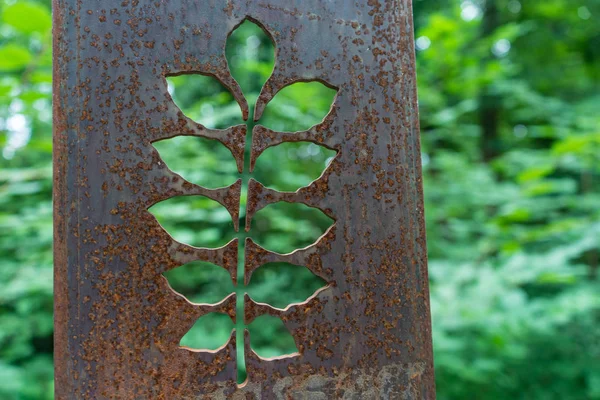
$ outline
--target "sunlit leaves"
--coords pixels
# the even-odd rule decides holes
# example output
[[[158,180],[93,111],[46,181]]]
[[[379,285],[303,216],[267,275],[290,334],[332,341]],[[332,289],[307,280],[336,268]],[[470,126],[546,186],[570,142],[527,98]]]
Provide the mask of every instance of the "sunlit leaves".
[[[580,173],[586,169],[590,171],[600,172],[600,131],[588,133],[577,135],[571,135],[559,141],[554,145],[552,150],[554,154],[562,158],[563,168],[567,168],[576,171]]]
[[[28,49],[20,45],[16,44],[7,44],[0,47],[0,70],[4,71],[8,71],[22,69],[28,65],[32,58],[32,56]]]
[[[230,294],[235,292],[235,288],[227,271],[220,267],[206,262],[192,262],[164,273],[171,287],[175,292],[184,297],[189,301],[196,304],[214,304],[222,301]],[[215,350],[224,345],[228,339],[234,327],[233,323],[228,315],[217,313],[209,313],[196,321],[192,327],[181,339],[180,345],[194,350]]]
[[[322,172],[325,170],[337,152],[309,142],[287,142],[277,146],[271,147],[264,151],[258,159],[254,171],[254,178],[264,185],[270,188],[281,191],[294,191],[299,188],[306,186],[321,176]],[[281,170],[279,162],[283,159],[292,161],[286,170]]]
[[[222,85],[220,81],[210,75],[192,74],[184,74],[182,75],[166,77],[168,85],[168,89],[175,103],[186,116],[208,128],[215,129],[222,129],[237,124],[242,119],[242,115],[240,107],[234,100],[233,96],[229,90]]]
[[[50,11],[48,8],[38,3],[24,1],[12,4],[5,7],[2,13],[2,21],[6,24],[23,33],[27,34],[35,32],[45,33],[49,32],[52,23]]]
[[[214,248],[223,246],[236,236],[230,215],[226,209],[217,202],[202,196],[179,196],[155,204],[149,210],[157,219],[164,229],[180,242],[200,247]]]
[[[279,91],[275,96],[268,104],[260,122],[264,126],[277,131],[289,132],[307,130],[313,126],[323,121],[330,109],[335,98],[336,90],[332,89],[317,81],[299,82],[286,87]]]
[[[255,271],[248,286],[248,292],[254,301],[261,303],[267,303],[278,308],[285,308],[291,304],[297,304],[305,301],[319,290],[327,285],[326,281],[315,275],[307,268],[287,263],[270,263],[262,266]],[[281,293],[287,293],[286,297],[282,298]]]
[[[185,297],[188,301],[198,304],[213,304],[222,301],[226,296],[236,291],[228,271],[221,267],[207,262],[195,261],[171,270],[163,274],[167,279],[172,289],[179,294]]]
[[[216,350],[226,344],[231,335],[234,325],[231,319],[228,315],[217,313],[210,313],[198,319],[192,327],[183,337],[180,342],[180,346],[189,348],[195,350],[206,350],[211,351]]]
[[[258,355],[264,358],[279,357],[285,355],[292,355],[298,351],[293,338],[280,319],[269,315],[264,315],[255,319],[248,327],[250,334],[251,346]]]
[[[269,250],[281,253],[287,253],[313,244],[333,224],[333,220],[326,216],[321,210],[297,203],[279,202],[268,206],[258,212],[253,219],[252,228],[252,236],[257,243]],[[293,219],[287,218],[288,215],[294,215]]]
[[[228,63],[232,74],[242,89],[247,98],[249,104],[253,104],[253,102],[256,98],[257,89],[265,82],[272,71],[275,60],[271,40],[260,26],[246,19],[237,29],[232,32],[227,41],[226,52]]]
[[[177,173],[190,182],[209,188],[216,188],[228,186],[237,181],[238,175],[235,160],[230,152],[223,144],[216,140],[212,140],[199,137],[185,136],[180,136],[173,138],[152,143],[159,153],[162,159],[173,172]]]

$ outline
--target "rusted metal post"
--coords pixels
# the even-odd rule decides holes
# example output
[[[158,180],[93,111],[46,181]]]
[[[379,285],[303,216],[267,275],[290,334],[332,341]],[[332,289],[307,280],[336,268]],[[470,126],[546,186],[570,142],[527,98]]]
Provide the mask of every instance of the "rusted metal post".
[[[55,322],[56,399],[434,399],[434,387],[413,40],[411,0],[319,0],[211,1],[183,0],[141,2],[137,0],[105,0],[101,2],[54,0]],[[246,226],[259,209],[276,201],[297,202],[321,209],[336,222],[316,244],[287,255],[270,252],[247,240],[245,248],[245,281],[258,266],[278,260],[305,266],[328,282],[328,287],[304,303],[282,310],[244,298],[244,315],[237,315],[235,294],[215,305],[194,305],[173,294],[161,273],[194,260],[207,260],[236,274],[238,243],[218,249],[199,249],[176,242],[163,231],[147,208],[174,195],[204,195],[222,203],[237,221],[240,184],[212,191],[185,181],[164,166],[151,142],[179,135],[206,136],[223,142],[243,166],[245,125],[214,132],[185,118],[169,98],[164,76],[187,72],[213,75],[229,88],[247,116],[249,108],[227,65],[224,52],[227,35],[246,18],[264,27],[277,47],[276,65],[257,102],[254,118],[258,120],[267,103],[285,86],[298,81],[318,80],[338,91],[332,109],[323,122],[307,131],[290,134],[275,132],[258,125],[253,128],[250,165],[266,148],[288,141],[309,141],[337,151],[337,156],[320,179],[294,193],[280,193],[250,181]],[[262,313],[279,316],[295,338],[300,354],[278,359],[261,359],[250,348],[247,333],[245,351],[248,379],[242,386],[236,383],[235,334],[225,346],[214,353],[190,351],[178,345],[182,336],[199,317],[215,310],[249,322]]]

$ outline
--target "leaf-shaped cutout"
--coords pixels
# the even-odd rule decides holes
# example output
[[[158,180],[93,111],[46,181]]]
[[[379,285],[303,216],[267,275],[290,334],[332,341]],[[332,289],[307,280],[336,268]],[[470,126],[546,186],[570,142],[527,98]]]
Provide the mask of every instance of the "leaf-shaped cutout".
[[[294,339],[281,320],[275,316],[263,315],[255,319],[248,327],[250,333],[251,349],[263,358],[270,358],[291,355],[298,352]]]
[[[227,343],[231,335],[234,325],[231,319],[228,315],[219,313],[210,313],[203,316],[196,321],[192,327],[183,337],[180,341],[180,346],[195,350],[205,350],[210,351],[218,349]]]
[[[231,293],[235,292],[235,288],[228,272],[222,267],[207,262],[199,261],[195,261],[173,269],[163,274],[168,281],[172,289],[193,303],[215,304],[221,301]]]
[[[228,38],[226,46],[226,56],[231,73],[240,86],[247,99],[249,104],[254,104],[257,96],[263,84],[268,78],[272,71],[274,66],[274,44],[272,40],[266,32],[264,28],[257,23],[247,19],[232,32]]]
[[[279,202],[270,205],[259,211],[253,218],[251,236],[261,246],[269,250],[281,253],[288,253],[315,243],[333,223],[332,219],[325,215],[321,210],[298,203]]]
[[[285,142],[277,146],[270,147],[261,154],[256,163],[254,170],[254,178],[267,187],[280,191],[294,191],[309,184],[320,177],[322,173],[333,159],[338,152],[310,142]]]
[[[226,244],[237,235],[234,229],[230,214],[222,205],[215,201],[202,196],[177,196],[158,203],[148,209],[154,215],[161,225],[175,240],[193,246],[209,248],[217,248]]]
[[[279,262],[281,263],[269,263],[262,266],[253,273],[250,283],[247,288],[248,292],[255,302],[266,303],[277,308],[283,309],[292,304],[296,304],[304,302],[313,295],[320,289],[326,286],[327,282],[312,273],[308,268],[287,263]]]
[[[174,102],[186,116],[196,122],[201,124],[207,128],[214,129],[224,129],[239,124],[242,119],[242,113],[240,108],[230,91],[218,80],[214,77],[209,75],[193,74],[182,74],[184,75],[170,76],[167,77],[168,89]]]
[[[337,90],[331,88],[318,81],[312,81],[310,82],[298,82],[284,88],[276,94],[272,100],[268,103],[264,112],[260,120],[261,124],[273,130],[283,132],[291,132],[308,130],[313,126],[322,122],[331,109]]]
[[[238,177],[236,161],[231,152],[220,141],[194,136],[179,136],[172,138],[154,142],[153,145],[159,153],[161,158],[171,170],[190,182],[209,188],[218,188],[228,186],[235,182]]]

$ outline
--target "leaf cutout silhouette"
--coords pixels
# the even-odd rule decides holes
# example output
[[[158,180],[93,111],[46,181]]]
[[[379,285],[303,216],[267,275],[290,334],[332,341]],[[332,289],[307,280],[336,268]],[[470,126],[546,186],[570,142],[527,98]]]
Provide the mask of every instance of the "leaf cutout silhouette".
[[[338,152],[311,142],[285,142],[277,146],[270,147],[261,154],[257,161],[253,172],[255,179],[270,188],[280,191],[294,191],[302,187],[308,186],[312,182],[320,177],[323,172],[328,166]]]
[[[280,90],[267,105],[265,110],[259,122],[266,127],[276,131],[285,132],[292,132],[308,130],[312,127],[321,123],[330,111],[336,96],[337,90],[333,89],[318,81],[312,81],[308,82],[297,82]],[[309,103],[305,100],[309,98]]]
[[[175,240],[189,245],[208,248],[218,248],[228,243],[236,235],[230,214],[222,205],[215,201],[202,196],[176,196],[156,204],[148,209],[153,214],[161,225]]]
[[[279,318],[267,315],[263,315],[256,318],[248,327],[250,333],[251,347],[261,358],[273,358],[277,357],[295,355],[298,351],[293,337]]]
[[[312,273],[308,268],[301,266],[280,262],[282,263],[269,263],[262,266],[255,271],[247,288],[248,292],[254,301],[261,303],[266,303],[277,308],[283,309],[291,305],[305,302],[308,298],[312,297],[315,293],[327,285],[326,281]],[[286,293],[285,299],[282,299],[281,293]]]
[[[214,129],[223,129],[238,124],[242,119],[242,113],[240,107],[229,90],[217,79],[210,75],[204,75],[195,73],[166,77],[169,92],[174,102],[181,111],[189,118],[196,122],[201,124],[207,128]]]
[[[226,46],[226,56],[231,72],[233,76],[240,86],[247,99],[249,104],[253,104],[256,99],[256,94],[250,95],[252,93],[258,93],[260,89],[271,73],[274,66],[274,54],[273,47],[268,43],[273,41],[266,32],[265,28],[256,22],[246,19],[229,35]]]
[[[193,350],[214,351],[224,346],[228,341],[234,328],[234,324],[228,315],[219,313],[210,313],[203,316],[197,320],[189,331],[184,335],[180,341],[180,346]]]
[[[214,304],[220,302],[230,294],[236,291],[228,271],[221,267],[211,263],[200,261],[195,261],[173,269],[163,274],[168,281],[172,289],[192,303],[199,304]]]
[[[300,248],[308,246],[314,243],[332,226],[334,221],[320,210],[298,203],[277,202],[268,206],[256,213],[252,223],[252,236],[258,244],[269,250],[281,253],[288,253]]]
[[[221,247],[235,237],[239,239],[237,279],[244,279],[244,246],[245,230],[235,233],[229,212],[218,203],[200,196],[179,196],[161,202],[148,209],[177,241],[203,247]],[[314,243],[334,222],[320,210],[297,203],[280,203],[268,205],[256,214],[251,234],[262,247],[281,253],[291,252]],[[169,168],[191,182],[213,188],[228,186],[236,180],[236,161],[220,142],[188,137],[178,137],[153,143]],[[258,21],[248,18],[236,28],[227,39],[226,54],[229,69],[247,97],[239,102],[249,105],[251,115],[253,106],[274,65],[274,49],[266,43],[274,39]],[[267,149],[259,159],[254,177],[277,191],[291,191],[307,185],[322,174],[336,152],[308,142],[283,144]],[[170,94],[179,108],[190,118],[208,128],[226,128],[240,123],[241,111],[228,90],[217,79],[196,74],[167,77]],[[281,90],[267,105],[264,114],[261,103],[262,124],[275,130],[291,132],[309,129],[323,121],[333,104],[337,90],[320,81],[295,83]],[[238,314],[244,310],[243,292],[247,289],[260,301],[265,301],[279,308],[304,302],[327,283],[304,267],[280,263],[263,266],[256,271],[249,287],[237,286],[236,309]],[[197,262],[187,264],[164,274],[174,290],[192,302],[214,304],[232,292],[230,275],[216,266],[207,266]],[[261,316],[250,325],[249,330],[260,333],[252,339],[252,346],[261,357],[270,357],[297,353],[294,340],[281,321],[273,316]],[[228,342],[233,325],[229,316],[212,313],[199,319],[181,341],[182,346],[203,351],[214,349]],[[246,138],[236,137],[235,148],[241,180],[240,218],[243,223],[247,197],[252,136],[255,120],[247,120]],[[244,318],[236,318],[236,328],[239,384],[245,380],[244,345]],[[290,294],[284,304],[275,300],[268,288]],[[294,267],[294,280],[276,279],[290,275],[268,271]],[[288,173],[283,182],[268,181],[276,169]],[[290,179],[301,172],[302,179]],[[227,133],[242,134],[239,129]],[[204,271],[210,276],[203,276],[198,271]],[[261,281],[263,274],[269,277]],[[194,83],[204,79],[200,85]]]
[[[177,136],[173,138],[157,141],[152,144],[159,153],[160,157],[171,170],[180,175],[189,182],[197,184],[207,188],[217,188],[229,186],[237,180],[238,174],[236,162],[231,152],[220,142],[216,140],[192,136]]]

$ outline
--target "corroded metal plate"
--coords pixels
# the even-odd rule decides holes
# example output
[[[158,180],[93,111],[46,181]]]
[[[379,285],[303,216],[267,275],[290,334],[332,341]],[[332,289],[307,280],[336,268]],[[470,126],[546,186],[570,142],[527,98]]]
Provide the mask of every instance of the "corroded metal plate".
[[[55,253],[56,395],[58,399],[380,399],[434,399],[432,356],[411,7],[410,0],[195,1],[187,0],[141,2],[136,0],[75,1],[54,0],[55,112]],[[252,134],[250,165],[266,148],[288,141],[310,141],[337,151],[337,155],[320,179],[294,193],[279,193],[251,180],[249,189],[246,228],[257,211],[276,201],[299,202],[321,210],[336,222],[315,245],[284,255],[267,251],[248,239],[245,248],[245,282],[256,269],[267,262],[282,261],[305,266],[329,284],[304,303],[282,310],[244,298],[244,315],[237,315],[235,294],[214,305],[193,305],[172,291],[161,273],[194,260],[210,261],[236,276],[238,244],[234,241],[220,249],[196,248],[174,241],[147,210],[151,205],[177,195],[204,195],[224,205],[237,223],[241,185],[239,181],[227,188],[210,190],[186,181],[166,168],[151,143],[182,134],[218,139],[231,150],[241,168],[244,162],[245,126],[213,131],[186,118],[170,99],[164,77],[189,71],[216,76],[232,93],[247,117],[249,108],[236,81],[232,78],[225,57],[226,38],[245,18],[261,25],[277,45],[275,68],[257,102],[254,118],[258,120],[267,104],[279,90],[297,81],[321,81],[338,91],[331,111],[322,123],[304,132],[279,133],[257,125]],[[197,352],[179,347],[179,340],[200,316],[215,310],[250,322],[258,315],[269,314],[281,318],[294,337],[300,354],[276,359],[261,359],[250,348],[246,334],[247,383],[236,384],[235,334],[218,352]]]

